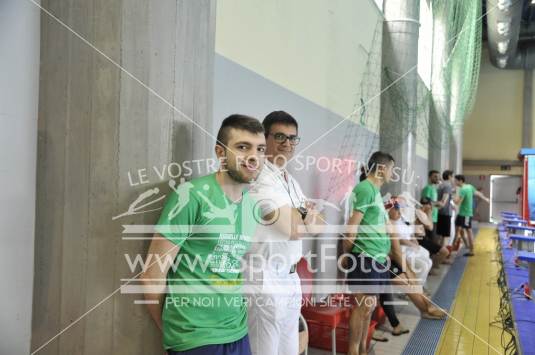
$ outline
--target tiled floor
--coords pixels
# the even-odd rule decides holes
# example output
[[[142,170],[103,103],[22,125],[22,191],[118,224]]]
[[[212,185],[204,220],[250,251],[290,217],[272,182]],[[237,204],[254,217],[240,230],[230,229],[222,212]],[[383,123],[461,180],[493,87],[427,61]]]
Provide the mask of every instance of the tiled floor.
[[[503,353],[501,342],[501,330],[497,327],[488,325],[498,313],[500,293],[496,280],[499,267],[498,263],[492,261],[498,258],[496,250],[496,227],[492,228],[482,228],[475,243],[475,256],[468,261],[451,313],[455,319],[449,318],[443,331],[441,341],[437,347],[437,354],[488,354]]]
[[[437,347],[436,354],[494,354],[493,348],[503,353],[500,343],[500,329],[488,325],[497,313],[499,298],[499,291],[494,281],[498,270],[498,264],[492,261],[496,259],[494,230],[496,226],[488,225],[481,225],[481,231],[476,238],[475,249],[476,256],[469,259],[450,314],[457,320],[448,319],[442,333],[441,340]],[[392,336],[389,332],[390,328],[387,321],[381,333],[386,335],[389,339],[387,343],[373,342],[370,354],[401,354],[410,338],[411,333],[397,337]],[[414,329],[420,319],[418,310],[410,303],[405,306],[396,306],[396,311],[401,322],[409,329]],[[449,267],[442,266],[438,275],[428,277],[427,288],[433,293],[437,290]],[[313,355],[328,355],[332,352],[310,348],[308,354]]]

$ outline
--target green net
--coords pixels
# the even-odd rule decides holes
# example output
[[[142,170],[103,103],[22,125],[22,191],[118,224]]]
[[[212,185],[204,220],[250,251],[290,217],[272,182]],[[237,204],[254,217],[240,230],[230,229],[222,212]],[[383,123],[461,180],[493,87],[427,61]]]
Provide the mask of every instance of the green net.
[[[446,54],[441,61],[433,64],[433,81],[437,84],[431,87],[440,86],[445,94],[435,97],[435,108],[439,117],[443,122],[443,127],[450,129],[455,126],[462,125],[474,105],[479,77],[479,70],[481,55],[481,30],[482,26],[481,1],[443,0],[434,0],[432,4],[434,28],[444,29],[437,35],[442,36]]]
[[[450,145],[452,132],[456,127],[462,125],[472,109],[476,96],[480,65],[481,45],[481,1],[446,0],[436,0],[431,2],[433,22],[433,47],[431,83],[429,89],[418,77],[416,101],[411,100],[403,83],[395,81],[399,74],[394,75],[390,67],[384,67],[383,77],[387,85],[394,83],[382,96],[392,108],[393,112],[397,113],[396,117],[383,119],[383,124],[389,125],[389,121],[400,130],[414,133],[417,143],[425,147],[440,148]],[[383,139],[388,140],[385,136],[391,129],[382,130]],[[405,55],[402,53],[392,53],[392,55]]]
[[[456,127],[463,124],[473,106],[476,95],[480,66],[482,18],[480,1],[452,0],[435,0],[431,2],[432,18],[432,49],[431,80],[428,88],[416,73],[416,85],[406,85],[406,81],[415,79],[397,72],[382,61],[385,51],[382,20],[377,24],[375,33],[368,55],[365,71],[360,79],[354,104],[354,110],[343,127],[344,133],[337,156],[342,159],[350,157],[364,163],[373,150],[379,149],[379,139],[400,144],[400,137],[407,137],[410,132],[418,144],[427,149],[441,149],[450,145],[453,132]],[[331,176],[326,198],[330,197],[338,191],[349,188],[355,181],[358,171],[357,165],[351,174]],[[408,47],[405,52],[396,51],[387,55],[395,56],[414,55]],[[389,113],[382,112],[387,105]]]

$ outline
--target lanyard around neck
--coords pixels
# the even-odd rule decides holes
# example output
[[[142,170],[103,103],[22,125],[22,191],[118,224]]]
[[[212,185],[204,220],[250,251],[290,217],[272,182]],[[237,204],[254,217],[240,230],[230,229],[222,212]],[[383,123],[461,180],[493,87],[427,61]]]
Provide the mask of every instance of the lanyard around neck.
[[[270,169],[277,177],[279,182],[283,187],[287,193],[291,201],[293,207],[297,208],[303,205],[303,201],[300,198],[296,188],[293,179],[289,176],[291,175],[287,174],[288,182],[284,177],[284,171],[281,169],[276,169],[279,171],[273,171],[273,168],[270,167]],[[295,203],[293,198],[292,195],[290,187],[290,181],[295,195],[298,199],[299,203],[297,204]]]

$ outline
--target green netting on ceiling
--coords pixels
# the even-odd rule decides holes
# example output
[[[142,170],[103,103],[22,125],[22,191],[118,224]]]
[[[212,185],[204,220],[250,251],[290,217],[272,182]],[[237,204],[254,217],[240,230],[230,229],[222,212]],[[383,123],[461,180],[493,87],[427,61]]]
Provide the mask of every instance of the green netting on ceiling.
[[[439,148],[449,145],[452,132],[455,127],[463,124],[472,109],[476,95],[480,68],[482,15],[480,1],[450,0],[436,0],[431,2],[433,18],[433,45],[431,82],[429,90],[419,78],[416,84],[416,100],[414,100],[403,81],[410,80],[409,76],[396,82],[400,75],[387,66],[383,66],[383,79],[386,87],[393,83],[383,94],[381,99],[391,106],[396,115],[391,117],[383,117],[381,124],[394,127],[403,132],[412,132],[418,144],[432,148]],[[381,139],[388,139],[388,132],[395,133],[393,129],[383,129]],[[407,54],[398,52],[391,55],[403,56]]]
[[[353,110],[343,128],[345,132],[338,153],[339,157],[366,161],[371,152],[379,148],[379,140],[390,140],[396,144],[400,145],[400,136],[407,137],[409,132],[415,137],[416,143],[429,149],[440,149],[450,145],[453,130],[464,122],[473,107],[476,95],[480,68],[482,18],[481,1],[453,0],[431,0],[433,31],[431,79],[429,89],[418,76],[415,85],[405,85],[405,80],[415,80],[404,73],[398,73],[381,62],[385,55],[382,20],[376,26],[375,34],[371,43],[364,74],[359,78]],[[332,194],[350,180],[354,180],[357,171],[353,171],[350,175],[334,175],[329,183],[328,194]],[[386,55],[401,56],[414,55],[408,47],[405,52],[398,51]],[[396,113],[388,116],[381,110],[387,105],[391,106],[389,111]]]

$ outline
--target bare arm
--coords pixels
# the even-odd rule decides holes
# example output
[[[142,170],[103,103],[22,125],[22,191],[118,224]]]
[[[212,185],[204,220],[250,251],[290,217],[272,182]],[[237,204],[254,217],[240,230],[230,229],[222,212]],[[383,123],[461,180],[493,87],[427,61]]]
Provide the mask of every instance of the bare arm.
[[[395,233],[390,233],[391,245],[391,250],[389,255],[391,259],[399,265],[410,280],[415,278],[409,263],[407,261],[401,250],[400,243],[402,240],[399,239],[399,235]],[[405,283],[410,285],[412,283],[406,279]],[[397,279],[400,277],[398,276],[395,278]],[[402,280],[404,279],[399,279]]]
[[[453,200],[456,205],[460,205],[462,203],[463,199],[460,195],[459,196],[458,194],[453,197]]]
[[[436,205],[436,206],[441,208],[447,205],[448,203],[450,194],[448,193],[444,193],[442,197],[442,200],[437,202]]]
[[[485,196],[484,194],[479,191],[476,190],[474,193],[474,195],[482,199],[488,203],[490,203],[490,199]]]
[[[417,218],[426,229],[431,230],[433,229],[433,223],[432,218],[430,215],[430,213],[427,213],[427,214],[421,210],[417,209],[416,208],[415,213]]]
[[[346,253],[350,253],[353,248],[357,233],[356,232],[346,233],[344,234],[343,247],[343,252]],[[348,221],[348,226],[359,226],[361,222],[364,215],[361,211],[353,210],[352,214]]]
[[[395,233],[391,233],[390,236],[391,242],[391,246],[390,255],[391,259],[401,266],[405,264],[403,258],[403,256],[400,243],[404,241],[399,239],[399,235]]]
[[[157,263],[158,258],[163,261],[168,260],[174,260],[178,252],[179,247],[161,235],[156,233],[153,237],[150,245],[146,261],[147,269],[140,275],[140,279],[143,285],[155,288],[155,292],[145,293],[144,298],[149,301],[158,301],[158,304],[147,304],[148,311],[160,330],[162,330],[162,315],[163,305],[165,298],[165,294],[167,273],[172,263]]]

